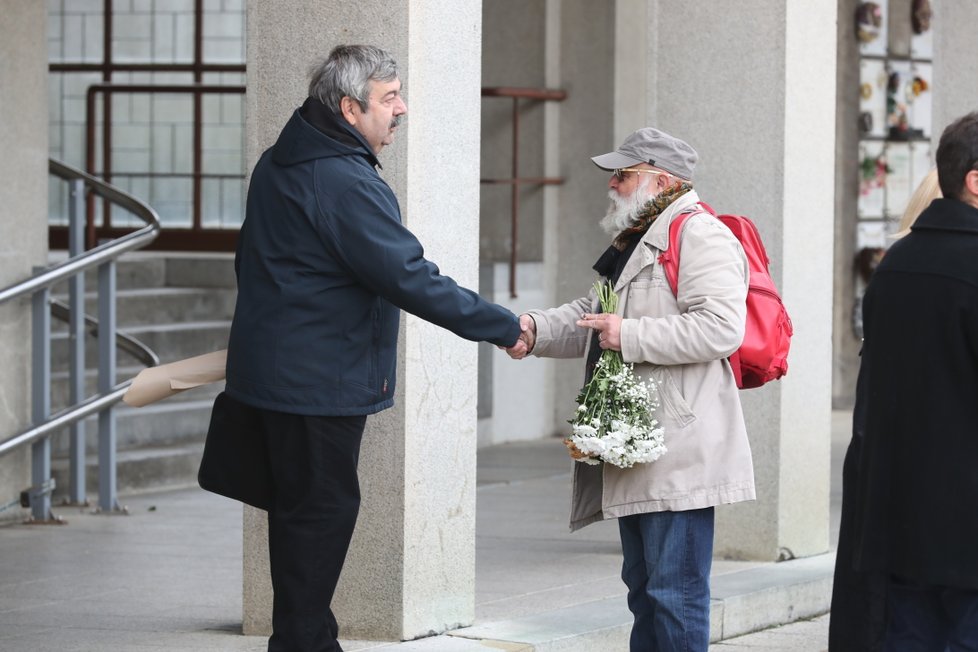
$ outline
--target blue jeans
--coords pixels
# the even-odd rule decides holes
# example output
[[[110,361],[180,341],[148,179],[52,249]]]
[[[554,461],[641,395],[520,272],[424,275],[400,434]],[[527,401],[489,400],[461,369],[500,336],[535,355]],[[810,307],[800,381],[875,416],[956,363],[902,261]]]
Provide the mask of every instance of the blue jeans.
[[[624,560],[621,576],[628,588],[628,607],[635,617],[630,640],[630,652],[707,652],[709,644],[710,577],[714,532],[714,509],[710,507],[691,511],[646,513],[618,518]]]
[[[891,578],[887,588],[889,616],[883,652],[978,652],[978,591],[936,586],[922,585]]]

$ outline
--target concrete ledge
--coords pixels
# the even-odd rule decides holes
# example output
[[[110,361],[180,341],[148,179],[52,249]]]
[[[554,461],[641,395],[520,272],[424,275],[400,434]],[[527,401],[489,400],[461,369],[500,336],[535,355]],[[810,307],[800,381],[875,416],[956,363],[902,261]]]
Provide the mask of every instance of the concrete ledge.
[[[812,557],[764,565],[715,577],[712,581],[713,607],[714,620],[711,624],[711,640],[721,640],[829,612],[835,559],[835,552]],[[715,628],[717,611],[721,620],[719,633]]]
[[[622,596],[577,605],[554,611],[544,612],[521,618],[482,624],[449,632],[449,636],[469,639],[503,641],[530,645],[529,649],[535,652],[560,652],[576,650],[604,650],[627,649],[632,619]]]
[[[401,643],[351,642],[345,644],[349,650],[388,649],[423,652],[463,652],[488,649],[527,652],[591,652],[595,650],[627,649],[632,620],[623,595],[551,611],[537,613],[520,618],[484,623],[448,632],[440,636]],[[772,627],[823,614],[829,611],[835,554],[829,553],[815,557],[761,565],[716,576],[712,580],[711,643]]]

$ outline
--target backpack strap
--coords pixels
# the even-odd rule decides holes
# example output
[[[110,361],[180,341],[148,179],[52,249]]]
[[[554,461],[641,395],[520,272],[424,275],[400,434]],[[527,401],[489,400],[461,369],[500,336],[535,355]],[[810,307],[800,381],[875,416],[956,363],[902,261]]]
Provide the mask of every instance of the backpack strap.
[[[698,203],[673,218],[669,230],[669,245],[667,250],[660,254],[658,259],[663,268],[664,273],[674,295],[678,297],[679,244],[683,226],[688,218],[700,212],[706,212],[714,216],[715,212],[710,205],[703,202]]]

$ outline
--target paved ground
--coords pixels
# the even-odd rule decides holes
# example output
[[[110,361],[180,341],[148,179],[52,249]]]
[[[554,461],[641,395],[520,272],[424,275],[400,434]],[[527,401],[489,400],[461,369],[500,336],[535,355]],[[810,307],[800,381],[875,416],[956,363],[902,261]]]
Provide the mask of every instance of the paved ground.
[[[264,638],[241,636],[241,506],[195,488],[172,491],[124,497],[129,516],[95,515],[86,510],[63,508],[58,513],[70,522],[63,526],[16,525],[0,528],[0,650],[7,652],[151,652],[264,651]],[[563,448],[556,440],[499,446],[480,450],[477,528],[476,625],[448,636],[407,643],[347,642],[346,649],[445,652],[493,649],[526,650],[623,650],[624,587],[618,578],[620,554],[615,523],[597,524],[572,535],[567,532],[566,519],[570,474]],[[754,649],[817,652],[827,649],[827,615],[713,644],[710,652],[734,652]],[[750,577],[753,570],[782,571],[787,564],[716,562],[713,588],[739,586],[729,578]],[[842,450],[848,439],[848,414],[836,414],[833,477],[839,477]],[[590,616],[615,622],[618,629],[606,638],[586,638],[602,627],[584,622]],[[489,645],[489,640],[531,640],[536,647]],[[558,640],[559,634],[575,630],[580,632],[576,644]],[[815,560],[819,572],[824,579],[826,563]]]

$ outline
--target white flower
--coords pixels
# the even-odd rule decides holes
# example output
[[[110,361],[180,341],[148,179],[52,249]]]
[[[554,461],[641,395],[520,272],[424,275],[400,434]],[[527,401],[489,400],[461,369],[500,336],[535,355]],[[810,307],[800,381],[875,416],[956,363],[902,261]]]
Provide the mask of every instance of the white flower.
[[[583,424],[578,425],[573,425],[573,433],[580,437],[596,437],[598,433],[597,429],[591,425]]]
[[[592,378],[580,393],[572,424],[572,434],[568,439],[581,455],[575,455],[576,460],[589,464],[596,464],[602,461],[623,468],[629,468],[635,464],[652,462],[666,452],[663,430],[654,416],[658,407],[657,387],[652,379],[640,381],[636,378],[631,364],[624,364],[619,352],[605,349],[596,364]],[[617,299],[610,287],[595,284],[604,312],[614,312]]]

